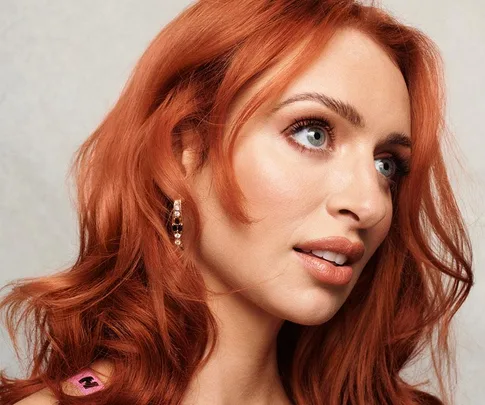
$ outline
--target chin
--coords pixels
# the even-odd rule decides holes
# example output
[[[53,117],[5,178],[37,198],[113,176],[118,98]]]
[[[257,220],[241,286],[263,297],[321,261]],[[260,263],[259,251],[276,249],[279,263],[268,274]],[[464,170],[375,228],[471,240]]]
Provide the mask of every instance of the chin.
[[[323,324],[332,319],[345,302],[345,298],[337,293],[319,290],[315,295],[315,291],[305,294],[300,294],[292,300],[288,299],[284,307],[274,308],[271,312],[282,319],[290,321],[298,324],[310,326]]]
[[[316,312],[309,312],[305,313],[301,312],[300,313],[288,314],[286,320],[299,324],[308,326],[315,325],[320,325],[325,323],[334,317],[338,310],[321,309],[320,311]]]

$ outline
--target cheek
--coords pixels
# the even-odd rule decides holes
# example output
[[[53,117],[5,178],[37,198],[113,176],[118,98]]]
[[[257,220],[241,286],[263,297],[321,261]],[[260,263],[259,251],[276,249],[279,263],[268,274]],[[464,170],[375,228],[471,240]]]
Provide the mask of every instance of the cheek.
[[[298,216],[305,205],[304,200],[310,197],[312,187],[306,175],[300,166],[301,161],[297,151],[289,150],[289,145],[283,145],[284,140],[275,135],[273,136],[262,134],[244,140],[235,153],[234,160],[236,177],[247,200],[248,207],[251,215],[262,216],[270,215],[274,220],[286,217],[293,217]]]

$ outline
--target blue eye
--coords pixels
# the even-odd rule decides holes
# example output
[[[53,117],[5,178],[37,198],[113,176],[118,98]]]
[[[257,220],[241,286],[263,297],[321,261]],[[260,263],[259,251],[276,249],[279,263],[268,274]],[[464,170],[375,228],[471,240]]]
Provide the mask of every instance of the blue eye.
[[[320,147],[323,145],[326,138],[326,134],[323,131],[316,127],[309,127],[300,131],[304,135],[299,138],[303,141],[304,140],[308,141],[311,145],[316,147]]]
[[[327,153],[331,152],[335,141],[334,127],[327,118],[312,116],[311,117],[295,120],[284,132],[286,138],[302,152],[317,153]],[[378,171],[386,178],[392,189],[396,187],[400,178],[407,176],[410,172],[410,160],[406,158],[399,156],[399,154],[393,152],[391,157],[379,158],[375,160],[375,165]]]
[[[320,149],[326,142],[331,144],[334,140],[333,133],[333,128],[329,122],[320,118],[311,118],[297,121],[290,126],[288,130],[289,135],[299,144],[304,148],[312,150],[313,149]]]
[[[389,158],[380,158],[375,160],[376,164],[377,165],[375,165],[378,170],[380,169],[384,169],[388,174],[383,173],[385,177],[392,178],[398,169],[397,164],[393,159]]]

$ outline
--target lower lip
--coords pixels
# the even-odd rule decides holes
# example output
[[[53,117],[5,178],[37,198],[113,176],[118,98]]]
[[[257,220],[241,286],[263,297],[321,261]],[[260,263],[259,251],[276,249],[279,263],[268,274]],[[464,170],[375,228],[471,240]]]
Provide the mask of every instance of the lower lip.
[[[302,262],[304,267],[318,280],[325,283],[337,285],[346,285],[352,280],[352,266],[337,266],[325,260],[306,253],[293,250],[295,252]]]

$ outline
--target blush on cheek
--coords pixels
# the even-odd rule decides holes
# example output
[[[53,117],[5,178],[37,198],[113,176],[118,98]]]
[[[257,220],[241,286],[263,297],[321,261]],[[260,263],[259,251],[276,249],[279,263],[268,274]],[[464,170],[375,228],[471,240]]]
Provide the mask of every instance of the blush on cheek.
[[[236,177],[251,207],[255,206],[267,212],[280,213],[287,210],[293,213],[303,206],[305,198],[313,187],[304,172],[295,164],[302,159],[295,150],[290,150],[291,146],[282,144],[285,140],[279,139],[277,135],[268,136],[264,135],[247,136],[237,150],[234,160]]]

